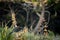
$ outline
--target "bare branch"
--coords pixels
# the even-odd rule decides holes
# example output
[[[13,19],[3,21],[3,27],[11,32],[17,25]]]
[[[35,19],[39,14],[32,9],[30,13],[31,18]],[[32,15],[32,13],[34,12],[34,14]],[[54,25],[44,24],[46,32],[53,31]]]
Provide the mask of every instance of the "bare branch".
[[[57,12],[55,10],[55,16],[57,16]]]
[[[47,9],[55,5],[54,3],[49,6],[44,9]]]
[[[31,25],[30,28],[32,31],[33,26],[36,21],[37,20],[34,20]]]
[[[50,12],[48,11],[44,11],[49,14],[48,17],[48,24],[50,20]]]
[[[37,12],[36,14],[40,17],[41,15]]]

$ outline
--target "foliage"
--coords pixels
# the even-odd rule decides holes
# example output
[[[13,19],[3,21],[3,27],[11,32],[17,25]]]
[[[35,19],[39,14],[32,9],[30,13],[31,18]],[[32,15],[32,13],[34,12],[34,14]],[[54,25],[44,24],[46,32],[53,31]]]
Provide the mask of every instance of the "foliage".
[[[1,32],[3,28],[1,26],[0,28],[0,32]]]
[[[11,33],[13,29],[13,27],[9,28],[6,26],[3,28],[2,29],[0,33],[0,40],[13,40],[14,39],[14,35],[15,34]]]
[[[38,34],[39,35],[35,34],[33,33],[35,32],[26,32],[20,35],[19,37],[20,39],[18,40],[53,40],[54,38],[55,37],[53,32],[49,31],[49,34],[47,36]]]
[[[37,35],[37,34],[35,34],[33,32],[32,33],[31,32],[26,32],[19,36],[19,37],[21,40],[53,40],[55,36],[54,36],[54,33],[50,31],[48,31],[49,33],[46,37],[45,35]],[[13,31],[13,28],[12,27],[11,28],[9,28],[6,26],[4,28],[0,28],[0,40],[14,40],[14,33],[11,33]],[[50,5],[52,4],[55,3],[55,0],[48,0],[48,2],[49,4],[48,5]],[[18,17],[19,21],[18,22],[21,20],[21,23],[23,23],[24,20],[23,20],[24,18],[22,17],[22,19],[20,19]],[[59,9],[59,5],[56,5],[55,8],[57,10]],[[8,20],[10,17],[6,17]],[[33,3],[35,0],[32,0]],[[35,16],[35,15],[34,16]],[[33,17],[33,16],[32,16]],[[25,23],[24,23],[25,24]],[[39,23],[40,24],[40,23]],[[10,33],[11,33],[11,34]]]

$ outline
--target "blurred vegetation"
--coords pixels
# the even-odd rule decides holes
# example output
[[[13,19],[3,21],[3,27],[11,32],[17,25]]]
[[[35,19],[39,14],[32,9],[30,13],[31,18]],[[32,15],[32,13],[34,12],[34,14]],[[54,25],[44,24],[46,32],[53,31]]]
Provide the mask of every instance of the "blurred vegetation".
[[[13,27],[8,28],[6,25],[4,28],[0,28],[0,40],[14,40],[14,33],[11,33],[13,29]]]
[[[45,35],[42,35],[42,34],[40,35],[40,34],[34,34],[34,32],[30,32],[28,30],[26,30],[27,28],[22,30],[22,31],[19,32],[12,32],[13,31],[13,27],[8,28],[6,25],[4,28],[2,28],[2,30],[0,29],[1,31],[0,31],[0,40],[57,40],[57,39],[52,31],[48,31],[50,33],[46,37]],[[59,37],[58,39],[60,39]],[[11,32],[12,32],[12,33]]]
[[[28,3],[28,1],[27,0],[19,0],[17,1],[17,0],[15,0],[11,2],[7,2],[8,0],[4,2],[3,2],[2,1],[0,2],[0,40],[18,40],[19,39],[19,40],[55,40],[55,38],[56,37],[55,34],[60,34],[59,28],[60,29],[60,11],[59,10],[60,10],[60,0],[48,0],[47,5],[45,6],[46,9],[44,9],[50,12],[50,20],[49,20],[49,24],[48,24],[48,35],[46,36],[45,35],[41,35],[39,34],[37,35],[37,34],[34,34],[33,30],[30,30],[30,28],[33,26],[33,28],[32,29],[34,29],[34,28],[36,26],[39,19],[39,17],[36,15],[36,12],[40,13],[41,10],[41,8],[40,8],[39,3],[37,3],[38,4],[37,7],[35,7],[35,3],[34,6],[32,6],[33,5]],[[9,4],[11,7],[13,9],[16,15],[16,17],[15,17],[17,21],[17,26],[19,27],[17,29],[21,28],[20,29],[19,32],[12,32],[13,31],[13,29],[16,30],[13,27],[10,26],[12,25],[11,14],[10,14],[10,8],[9,8]],[[26,26],[28,28],[28,32],[25,32],[25,30],[23,29]],[[37,0],[31,0],[32,3],[34,3],[34,2],[39,2],[39,0],[37,1]],[[14,37],[16,34],[17,33],[18,37]],[[27,1],[27,3],[25,1]],[[7,24],[7,26],[5,24]],[[50,30],[52,30],[50,31]],[[22,31],[21,30],[22,30]],[[21,32],[20,31],[21,31]],[[12,32],[12,33],[11,32]],[[11,34],[10,33],[11,33]],[[18,33],[19,33],[19,34]],[[22,33],[22,34],[21,33]],[[21,34],[21,35],[20,35]],[[57,40],[57,39],[56,40]]]
[[[22,39],[20,40],[53,40],[54,38],[54,36],[49,36],[51,35],[47,36],[41,35],[37,35],[32,32],[33,33],[27,32],[23,34],[22,33],[21,37],[18,37]]]

